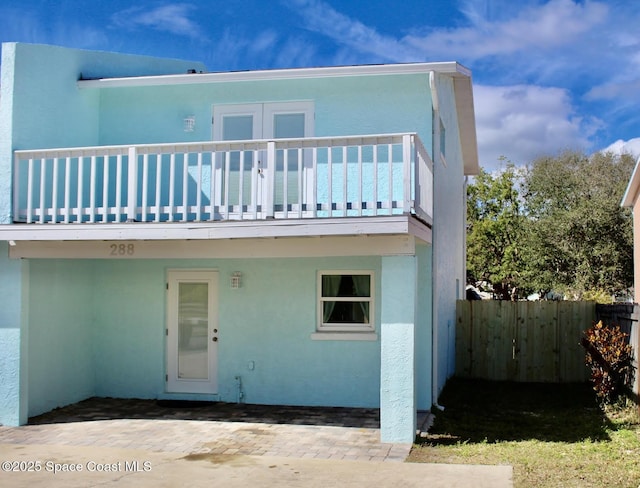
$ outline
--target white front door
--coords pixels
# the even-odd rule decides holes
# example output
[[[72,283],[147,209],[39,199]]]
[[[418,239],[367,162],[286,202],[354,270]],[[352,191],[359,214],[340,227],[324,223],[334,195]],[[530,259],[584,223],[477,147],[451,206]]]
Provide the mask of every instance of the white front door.
[[[295,138],[312,137],[314,133],[314,103],[304,102],[279,102],[256,104],[218,105],[213,107],[213,139],[218,141]],[[312,160],[306,153],[293,150],[277,150],[275,167],[270,169],[274,174],[273,200],[276,212],[285,212],[300,204],[300,200],[308,203],[313,185]],[[229,195],[228,202],[232,205],[238,205],[241,193],[244,207],[250,208],[255,203],[261,206],[268,201],[267,192],[262,188],[263,178],[257,180],[252,178],[252,172],[266,169],[266,154],[251,155],[247,153],[242,160],[239,151],[229,151],[229,162],[218,163],[220,175],[216,181],[224,182],[223,168],[228,168],[230,174],[222,196],[227,191]],[[260,185],[253,193],[251,186],[253,181]],[[257,195],[258,202],[251,202],[251,195]]]
[[[170,270],[168,274],[167,287],[167,391],[187,393],[217,393],[217,358],[218,336],[217,309],[217,287],[218,275],[216,271],[206,270]]]

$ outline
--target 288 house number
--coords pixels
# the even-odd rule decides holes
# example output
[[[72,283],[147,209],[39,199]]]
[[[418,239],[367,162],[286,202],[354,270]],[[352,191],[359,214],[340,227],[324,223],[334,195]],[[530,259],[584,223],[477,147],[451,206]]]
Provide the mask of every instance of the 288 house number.
[[[135,255],[135,245],[130,243],[131,244],[110,244],[109,247],[110,250],[109,253],[110,256],[118,257],[125,256],[131,256]]]

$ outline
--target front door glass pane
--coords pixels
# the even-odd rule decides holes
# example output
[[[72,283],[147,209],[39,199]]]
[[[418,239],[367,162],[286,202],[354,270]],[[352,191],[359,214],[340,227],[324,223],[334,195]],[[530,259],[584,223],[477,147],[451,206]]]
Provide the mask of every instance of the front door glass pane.
[[[208,329],[209,319],[208,315],[209,305],[208,283],[198,283],[180,282],[179,286],[178,299],[178,332],[179,336],[178,351],[178,377],[182,379],[208,379]]]

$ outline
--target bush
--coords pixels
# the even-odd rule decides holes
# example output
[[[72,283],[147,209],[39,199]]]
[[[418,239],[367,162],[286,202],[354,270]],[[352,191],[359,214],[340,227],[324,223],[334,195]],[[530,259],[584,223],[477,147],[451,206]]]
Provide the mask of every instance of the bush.
[[[591,380],[598,397],[605,403],[614,403],[621,395],[630,393],[634,376],[633,355],[632,346],[628,344],[628,334],[622,332],[619,326],[606,326],[600,321],[585,332],[581,342],[586,351],[586,362],[591,371]]]
[[[614,303],[614,299],[611,294],[603,290],[589,290],[582,293],[581,300],[588,301],[593,301],[600,304],[610,304]]]

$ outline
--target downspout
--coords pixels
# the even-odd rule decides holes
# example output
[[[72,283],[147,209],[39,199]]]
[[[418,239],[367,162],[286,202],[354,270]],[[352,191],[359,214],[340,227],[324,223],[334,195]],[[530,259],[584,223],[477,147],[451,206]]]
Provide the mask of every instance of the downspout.
[[[462,267],[461,280],[460,299],[466,299],[466,290],[467,268],[466,262],[467,256],[467,230],[468,222],[467,199],[467,195],[469,176],[465,175],[463,190],[463,207],[464,216],[463,220],[462,239],[463,244],[462,249]]]
[[[437,261],[437,253],[438,249],[437,240],[438,235],[437,230],[437,200],[434,193],[433,204],[434,225],[432,231],[433,238],[432,239],[432,404],[441,411],[445,409],[437,403],[438,397],[438,316],[437,311],[438,307],[437,292],[438,288],[437,283],[438,274]],[[429,82],[431,94],[433,112],[432,117],[432,147],[433,173],[434,184],[436,177],[436,161],[439,160],[440,150],[440,128],[439,103],[436,82],[436,75],[434,71],[430,71],[429,76]],[[435,183],[432,188],[435,189]]]

